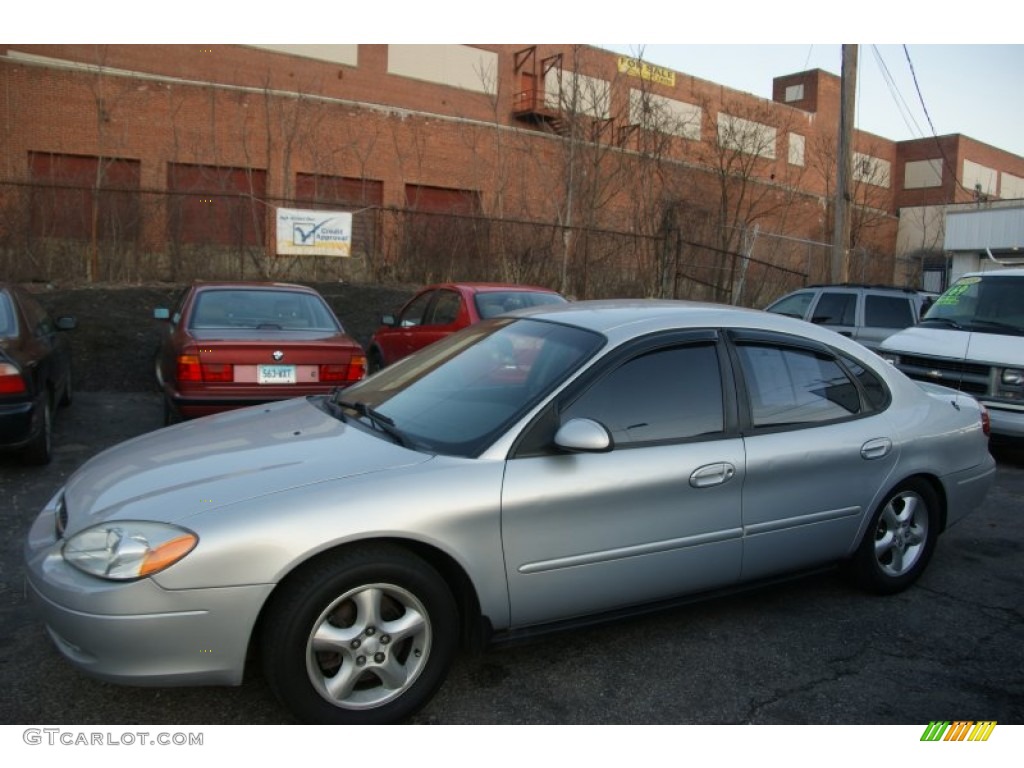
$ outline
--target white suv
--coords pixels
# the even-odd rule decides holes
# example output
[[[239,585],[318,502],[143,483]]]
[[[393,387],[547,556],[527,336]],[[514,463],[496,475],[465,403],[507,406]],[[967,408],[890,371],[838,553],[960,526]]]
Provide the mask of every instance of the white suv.
[[[786,295],[766,307],[767,311],[791,316],[827,327],[876,351],[883,340],[900,330],[915,325],[936,295],[912,289],[881,286],[843,284],[810,286]]]

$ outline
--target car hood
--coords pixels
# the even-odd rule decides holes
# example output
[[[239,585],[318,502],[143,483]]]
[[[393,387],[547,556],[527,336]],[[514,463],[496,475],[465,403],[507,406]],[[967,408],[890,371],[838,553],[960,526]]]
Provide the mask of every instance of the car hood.
[[[1015,354],[1020,345],[1008,344],[1005,336],[988,333],[963,331],[952,329],[916,326],[899,332],[885,340],[880,347],[884,351],[954,360],[966,359],[968,355],[971,361],[1017,366],[1022,364],[1019,353]]]
[[[65,501],[69,516],[67,530],[69,535],[103,520],[114,518],[173,522],[253,498],[311,484],[405,467],[430,460],[432,456],[404,448],[385,438],[333,418],[302,398],[232,411],[165,428],[122,443],[94,457],[72,476],[65,488]]]

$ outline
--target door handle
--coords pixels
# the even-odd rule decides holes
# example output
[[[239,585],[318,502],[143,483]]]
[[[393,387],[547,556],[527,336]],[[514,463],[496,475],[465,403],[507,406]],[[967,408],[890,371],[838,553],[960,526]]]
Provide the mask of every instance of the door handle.
[[[736,471],[733,464],[726,462],[710,464],[698,468],[690,475],[689,484],[695,488],[701,488],[719,485],[726,482],[735,476]]]
[[[863,459],[870,460],[881,458],[887,455],[892,450],[892,441],[888,438],[878,438],[870,440],[863,444],[860,452]]]

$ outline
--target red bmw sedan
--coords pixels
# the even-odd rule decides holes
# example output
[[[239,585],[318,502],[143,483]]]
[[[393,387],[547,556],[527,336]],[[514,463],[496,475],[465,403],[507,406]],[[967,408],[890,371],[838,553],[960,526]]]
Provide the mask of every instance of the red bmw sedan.
[[[326,393],[362,379],[367,368],[363,348],[345,332],[334,312],[319,293],[308,287],[286,283],[222,282],[196,282],[182,293],[173,309],[157,308],[153,317],[166,322],[156,357],[156,377],[164,396],[166,423],[265,402]]]

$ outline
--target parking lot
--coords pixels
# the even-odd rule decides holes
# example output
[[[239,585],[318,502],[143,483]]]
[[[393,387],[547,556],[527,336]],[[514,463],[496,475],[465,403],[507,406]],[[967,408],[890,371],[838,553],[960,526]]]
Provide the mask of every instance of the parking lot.
[[[940,718],[1024,723],[1024,454],[1000,451],[997,481],[984,505],[942,537],[934,560],[920,582],[908,591],[889,598],[868,596],[829,572],[734,597],[460,657],[440,694],[415,720],[422,723],[921,724]],[[293,722],[271,696],[255,666],[241,688],[177,689],[127,689],[94,681],[66,665],[52,645],[27,598],[21,562],[22,543],[33,517],[76,467],[103,448],[160,426],[163,415],[157,394],[147,392],[79,392],[73,405],[57,414],[54,463],[44,468],[26,466],[13,457],[0,457],[0,517],[3,533],[0,571],[0,723],[15,724],[262,724]]]

